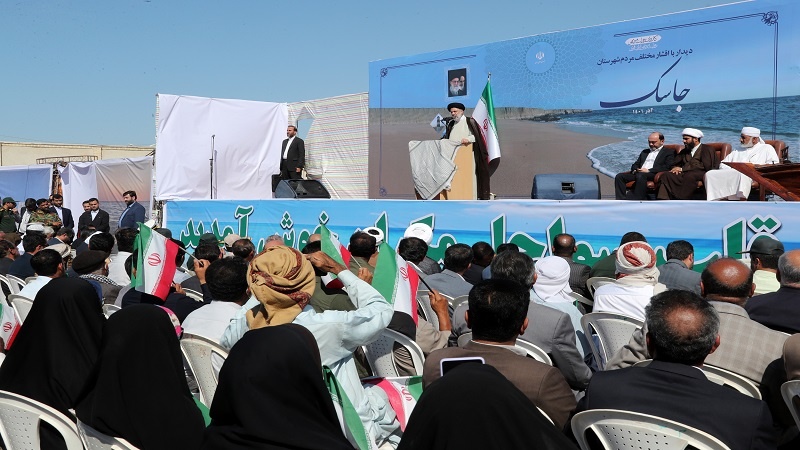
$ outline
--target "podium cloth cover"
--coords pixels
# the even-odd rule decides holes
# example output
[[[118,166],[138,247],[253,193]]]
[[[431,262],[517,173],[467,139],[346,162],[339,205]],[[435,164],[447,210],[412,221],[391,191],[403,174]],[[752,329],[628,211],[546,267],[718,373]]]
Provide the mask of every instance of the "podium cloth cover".
[[[438,197],[441,191],[448,189],[456,171],[454,160],[456,151],[460,144],[449,140],[429,140],[427,141],[409,141],[409,149],[412,177],[415,188],[422,198],[428,200]]]

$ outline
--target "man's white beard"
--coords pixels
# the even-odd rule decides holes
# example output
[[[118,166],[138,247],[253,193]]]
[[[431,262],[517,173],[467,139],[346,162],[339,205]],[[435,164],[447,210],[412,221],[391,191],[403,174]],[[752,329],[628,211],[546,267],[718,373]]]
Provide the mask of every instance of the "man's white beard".
[[[457,95],[459,92],[459,88],[456,84],[456,86],[451,85],[449,89],[451,95]]]
[[[750,149],[750,148],[754,147],[755,143],[753,139],[751,139],[749,143],[745,144],[741,144],[742,148],[746,149]]]

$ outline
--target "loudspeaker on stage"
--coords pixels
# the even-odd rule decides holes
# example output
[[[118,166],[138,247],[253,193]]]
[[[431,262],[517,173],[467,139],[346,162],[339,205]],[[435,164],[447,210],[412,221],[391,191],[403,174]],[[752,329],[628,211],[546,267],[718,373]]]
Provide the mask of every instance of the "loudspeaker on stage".
[[[598,175],[582,174],[538,174],[534,176],[531,194],[531,199],[548,199],[557,200],[580,199],[601,199],[599,178]]]
[[[330,194],[324,186],[317,180],[280,180],[275,189],[274,194],[274,198],[331,198]]]

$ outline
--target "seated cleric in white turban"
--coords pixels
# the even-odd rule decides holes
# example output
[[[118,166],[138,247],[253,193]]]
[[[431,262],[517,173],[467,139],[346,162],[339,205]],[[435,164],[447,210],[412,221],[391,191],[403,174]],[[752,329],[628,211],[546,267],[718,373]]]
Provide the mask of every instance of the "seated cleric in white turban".
[[[719,169],[708,171],[705,175],[704,183],[706,188],[707,200],[746,200],[751,190],[752,179],[724,164],[728,162],[739,162],[750,163],[755,165],[774,164],[779,162],[778,155],[775,149],[761,139],[759,129],[751,127],[743,127],[740,138],[741,148],[735,150],[723,159]]]

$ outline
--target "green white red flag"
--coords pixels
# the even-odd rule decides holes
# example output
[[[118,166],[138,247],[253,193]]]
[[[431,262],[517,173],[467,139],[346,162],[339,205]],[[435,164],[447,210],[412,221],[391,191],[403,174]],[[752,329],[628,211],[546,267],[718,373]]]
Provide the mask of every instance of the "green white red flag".
[[[176,257],[180,246],[158,233],[154,232],[151,228],[139,222],[139,233],[134,244],[134,253],[136,260],[136,270],[132,277],[133,286],[138,291],[156,296],[164,300],[168,296],[176,269]]]
[[[490,79],[488,79],[479,101],[475,108],[472,116],[480,126],[488,154],[488,162],[501,157],[494,108]]]
[[[373,278],[372,285],[393,306],[395,311],[403,312],[411,316],[415,323],[418,323],[416,296],[419,283],[419,275],[408,263],[387,244],[383,242],[379,247],[379,252]]]
[[[5,345],[5,349],[9,349],[13,343],[14,340],[21,327],[21,321],[17,315],[15,310],[5,302],[0,303],[0,338],[2,338]]]

